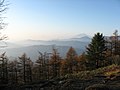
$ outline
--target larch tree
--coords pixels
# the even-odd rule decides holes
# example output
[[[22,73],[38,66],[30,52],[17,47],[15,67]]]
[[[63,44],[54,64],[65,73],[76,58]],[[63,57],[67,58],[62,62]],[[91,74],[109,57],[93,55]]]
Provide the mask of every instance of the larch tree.
[[[75,68],[76,70],[77,60],[77,54],[74,48],[72,47],[70,47],[66,55],[66,59],[67,67],[68,74],[72,74],[75,70],[76,72]]]
[[[118,30],[115,30],[114,34],[113,32],[113,36],[111,36],[109,42],[107,42],[112,44],[110,44],[111,46],[110,50],[111,52],[111,56],[110,56],[112,59],[112,63],[116,64],[120,64],[120,36],[118,34]]]
[[[58,49],[54,49],[53,47],[53,51],[50,59],[49,66],[50,64],[50,71],[52,79],[54,77],[59,77],[60,75],[60,61],[61,59],[57,50]]]
[[[19,57],[20,62],[19,60],[19,68],[20,66],[19,70],[20,68],[20,74],[22,78],[23,81],[21,82],[26,83],[32,82],[32,69],[31,65],[32,67],[32,62],[29,57],[26,57],[28,56],[24,53],[21,57]]]
[[[11,61],[10,60],[8,64],[8,68],[9,82],[12,84],[18,84],[18,71],[17,67],[18,69],[17,65],[18,63],[16,58],[15,60]]]
[[[8,65],[8,59],[5,54],[4,52],[0,57],[0,83],[5,84],[9,83],[8,82],[8,67],[7,69]]]
[[[36,65],[37,69],[36,69],[38,73],[37,72],[37,76],[38,80],[42,80],[47,79],[48,74],[47,65],[47,61],[46,54],[48,53],[44,52],[44,53],[39,52],[39,56],[37,60],[36,61]]]
[[[61,60],[61,61],[60,65],[61,63],[60,72],[61,76],[65,76],[67,73],[67,64],[65,59]]]
[[[78,55],[77,64],[77,72],[83,71],[86,70],[85,61],[86,63],[86,57],[85,53],[82,53],[79,57]]]

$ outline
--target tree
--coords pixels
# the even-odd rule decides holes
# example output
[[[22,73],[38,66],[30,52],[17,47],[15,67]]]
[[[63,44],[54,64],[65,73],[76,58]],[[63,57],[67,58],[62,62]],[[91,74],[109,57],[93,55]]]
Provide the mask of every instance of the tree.
[[[3,53],[0,57],[0,83],[5,84],[9,83],[8,82],[8,67],[7,69],[8,65],[8,59],[5,55],[5,53]]]
[[[58,52],[56,51],[58,50],[53,48],[53,50],[50,60],[49,65],[50,63],[50,71],[52,78],[55,77],[59,77],[60,75],[60,61],[61,59]]]
[[[61,59],[61,63],[60,72],[61,76],[65,76],[67,73],[67,63],[65,59],[63,59],[62,61]]]
[[[20,62],[19,63],[20,69],[19,67],[20,71],[20,74],[23,80],[23,83],[27,83],[32,82],[32,69],[31,65],[32,67],[32,62],[29,57],[26,57],[28,56],[24,53],[20,58],[19,56]]]
[[[37,60],[36,61],[36,65],[37,69],[36,67],[37,74],[36,72],[38,80],[48,79],[49,70],[48,67],[48,58],[47,57],[48,53],[44,52],[44,53],[39,52],[40,55],[39,56]]]
[[[5,55],[5,53],[3,53],[0,57],[0,83],[4,83],[2,84],[7,83],[8,79],[7,65],[7,59]],[[3,12],[7,9],[6,6],[5,4],[4,6],[5,0],[0,0],[0,30],[1,30],[5,27],[5,23],[3,21],[4,17],[2,16]],[[0,41],[5,39],[7,37],[5,35],[1,35],[1,32],[0,35]]]
[[[109,54],[108,58],[107,56],[108,60],[111,60],[109,61],[111,65],[112,64],[114,63],[115,65],[117,60],[118,64],[120,63],[118,62],[120,62],[118,57],[120,57],[120,38],[119,40],[120,36],[118,34],[118,30],[115,30],[112,37],[111,35],[107,41],[106,39],[107,45],[107,53],[109,53]]]
[[[105,43],[104,37],[103,34],[97,33],[97,35],[96,33],[92,39],[91,43],[88,45],[86,53],[87,58],[87,62],[86,63],[88,64],[86,64],[88,68],[95,69],[100,67],[104,65],[105,55],[106,48]]]
[[[77,54],[74,48],[72,47],[70,47],[66,55],[66,59],[67,67],[68,74],[72,74],[75,70],[76,72],[75,68],[76,70],[77,60]]]
[[[11,84],[18,84],[18,69],[17,65],[18,65],[17,59],[13,60],[15,61],[9,61],[8,65],[8,69],[9,81]]]
[[[7,8],[8,4],[5,4],[5,0],[0,0],[0,30],[1,32],[2,28],[3,30],[6,25],[7,24],[3,22],[5,21],[3,21],[5,17],[3,17],[3,12],[5,12]],[[2,35],[0,32],[0,40],[3,40],[7,38],[7,36],[6,35]]]
[[[79,72],[85,70],[86,70],[85,61],[86,63],[86,57],[85,53],[83,53],[78,57],[77,62],[77,72]]]

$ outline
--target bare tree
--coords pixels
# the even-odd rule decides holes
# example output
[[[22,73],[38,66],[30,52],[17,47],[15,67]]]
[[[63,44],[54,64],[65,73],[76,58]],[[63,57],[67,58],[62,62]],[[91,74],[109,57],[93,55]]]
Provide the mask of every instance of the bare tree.
[[[21,57],[19,57],[20,62],[19,60],[19,67],[21,68],[19,68],[21,72],[20,74],[23,80],[23,83],[27,83],[32,82],[32,62],[29,57],[26,57],[28,56],[24,53]]]
[[[8,45],[2,40],[6,40],[7,38],[7,36],[6,35],[2,33],[2,29],[3,31],[5,27],[6,27],[7,23],[5,23],[4,19],[7,17],[4,17],[4,13],[5,15],[7,8],[8,10],[8,5],[6,0],[0,0],[0,41],[4,42],[3,43],[3,45],[0,45],[1,48],[6,47]]]
[[[7,8],[8,4],[6,4],[5,0],[0,0],[0,30],[4,29],[7,24],[4,22],[5,17],[3,15],[6,11],[8,8],[8,6]],[[3,40],[7,38],[5,35],[1,35],[1,32],[0,34],[0,38],[1,36],[0,40]]]

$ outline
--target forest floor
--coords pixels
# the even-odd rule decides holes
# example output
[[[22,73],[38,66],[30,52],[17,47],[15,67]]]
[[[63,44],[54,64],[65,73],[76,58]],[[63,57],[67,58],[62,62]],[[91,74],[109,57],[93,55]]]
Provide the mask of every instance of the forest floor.
[[[33,83],[24,85],[16,86],[15,85],[9,86],[5,86],[7,85],[0,86],[0,90],[120,90],[120,76],[110,77],[109,78],[105,76],[96,76],[92,79],[87,80],[73,79],[55,79],[43,81],[41,81],[37,83],[31,84]]]

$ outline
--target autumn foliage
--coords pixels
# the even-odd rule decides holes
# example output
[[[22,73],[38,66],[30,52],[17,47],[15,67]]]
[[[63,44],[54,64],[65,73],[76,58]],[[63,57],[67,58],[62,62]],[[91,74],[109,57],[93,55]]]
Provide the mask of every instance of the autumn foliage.
[[[25,53],[19,57],[14,60],[12,60],[11,62],[4,52],[0,57],[0,83],[3,84],[28,84],[32,82],[38,82],[42,80],[50,80],[55,78],[59,78],[73,75],[77,75],[75,76],[78,77],[84,78],[86,76],[87,78],[87,73],[90,73],[92,78],[93,73],[90,71],[87,70],[91,70],[93,71],[102,67],[103,68],[106,66],[113,65],[111,64],[120,65],[120,60],[119,45],[120,39],[119,41],[118,36],[112,36],[108,39],[110,40],[104,38],[103,34],[97,33],[93,38],[91,42],[87,47],[85,52],[84,52],[80,55],[78,55],[75,49],[76,48],[70,47],[69,50],[67,52],[65,57],[63,58],[60,56],[59,51],[55,48],[52,49],[54,50],[50,53],[44,52],[45,53],[37,52],[40,54],[34,63]],[[114,37],[116,37],[116,39],[111,39]],[[105,74],[111,74],[106,72]],[[113,71],[112,71],[113,73],[115,72]],[[119,70],[115,71],[116,72]],[[83,75],[85,76],[80,76]]]

